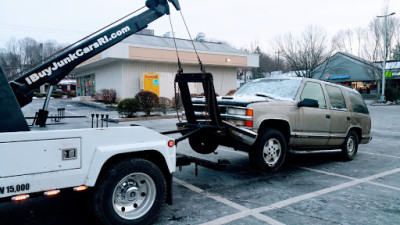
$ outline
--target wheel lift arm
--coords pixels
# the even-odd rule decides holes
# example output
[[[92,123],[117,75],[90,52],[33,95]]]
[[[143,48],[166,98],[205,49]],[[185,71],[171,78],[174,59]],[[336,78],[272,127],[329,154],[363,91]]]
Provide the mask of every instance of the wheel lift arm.
[[[214,125],[217,128],[221,128],[222,122],[218,106],[213,84],[213,77],[211,73],[177,73],[175,80],[178,84],[181,93],[182,103],[184,107],[185,111],[185,115],[189,124],[194,125],[199,124],[195,116],[192,102],[188,84],[190,82],[198,83],[202,83],[204,91],[207,111],[208,116],[211,120],[210,125]]]

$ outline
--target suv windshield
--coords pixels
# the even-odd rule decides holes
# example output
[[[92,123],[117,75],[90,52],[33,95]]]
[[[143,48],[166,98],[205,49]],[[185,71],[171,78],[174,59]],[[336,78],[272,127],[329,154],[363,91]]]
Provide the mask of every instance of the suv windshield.
[[[237,91],[234,95],[254,95],[270,97],[276,99],[289,99],[294,100],[299,88],[302,81],[301,79],[260,79],[246,84]]]

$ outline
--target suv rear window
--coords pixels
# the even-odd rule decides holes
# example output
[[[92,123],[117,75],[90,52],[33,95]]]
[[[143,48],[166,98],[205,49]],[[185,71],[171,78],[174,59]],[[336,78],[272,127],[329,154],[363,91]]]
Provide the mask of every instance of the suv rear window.
[[[361,94],[354,90],[347,90],[348,95],[354,112],[366,114],[369,114],[368,108],[367,107],[361,95]]]
[[[339,87],[335,87],[330,85],[326,85],[326,90],[327,90],[331,105],[332,109],[339,110],[347,110],[347,109],[344,97],[342,92]]]

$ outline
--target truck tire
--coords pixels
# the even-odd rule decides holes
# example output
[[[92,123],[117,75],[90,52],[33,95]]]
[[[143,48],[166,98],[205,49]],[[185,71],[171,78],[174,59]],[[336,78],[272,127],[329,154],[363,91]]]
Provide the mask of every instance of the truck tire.
[[[207,136],[205,133],[206,132],[202,132],[198,134],[196,134],[188,138],[189,139],[189,143],[192,149],[196,152],[202,154],[209,154],[213,152],[218,148],[219,144],[215,137],[214,139],[211,134]]]
[[[283,135],[278,131],[274,129],[266,129],[261,132],[260,137],[261,137],[257,142],[254,148],[250,149],[249,156],[252,163],[259,169],[266,171],[277,171],[283,164],[285,160],[287,150],[287,146],[286,141]]]
[[[342,156],[343,160],[348,161],[350,161],[354,159],[357,153],[358,149],[358,137],[357,133],[353,130],[350,130],[350,131],[346,137],[345,141],[342,146]]]
[[[107,225],[116,224],[130,225],[135,224],[149,224],[155,220],[165,200],[166,184],[163,174],[158,167],[151,162],[143,159],[133,158],[121,161],[111,167],[98,182],[93,192],[92,204],[91,204],[94,214],[98,217],[100,221]]]

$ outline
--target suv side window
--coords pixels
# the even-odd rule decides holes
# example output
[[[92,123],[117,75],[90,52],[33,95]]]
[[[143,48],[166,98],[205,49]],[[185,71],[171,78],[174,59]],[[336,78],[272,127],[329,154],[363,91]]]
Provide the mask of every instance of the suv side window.
[[[339,110],[347,110],[347,109],[344,97],[342,92],[340,88],[329,85],[325,85],[330,101],[332,109]]]
[[[309,82],[307,82],[304,87],[301,95],[300,100],[304,100],[305,98],[317,100],[319,104],[319,108],[327,108],[326,103],[325,97],[321,86],[319,83]]]
[[[366,114],[370,114],[369,113],[368,109],[360,93],[357,92],[353,90],[349,90],[347,91],[352,107],[354,112]]]

